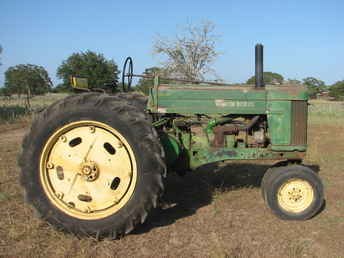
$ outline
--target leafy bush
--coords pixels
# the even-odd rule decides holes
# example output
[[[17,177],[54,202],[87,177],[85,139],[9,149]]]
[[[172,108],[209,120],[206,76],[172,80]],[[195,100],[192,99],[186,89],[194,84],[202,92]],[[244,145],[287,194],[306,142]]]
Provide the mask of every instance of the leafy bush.
[[[74,76],[88,79],[88,83],[91,88],[107,88],[103,85],[119,81],[118,80],[118,76],[119,72],[117,64],[113,60],[109,60],[104,57],[103,54],[97,53],[89,50],[85,52],[74,53],[61,63],[57,70],[57,77],[63,80],[63,85],[58,85],[55,89],[56,92],[67,92],[71,91],[70,78]]]
[[[47,93],[51,90],[52,83],[47,71],[46,71],[44,67],[36,65],[30,64],[20,64],[15,66],[9,67],[5,73],[5,89],[7,92],[7,94],[22,94],[39,95]]]
[[[326,91],[326,87],[324,81],[317,79],[313,77],[307,77],[302,80],[303,82],[302,84],[306,87],[308,92],[309,96],[314,97],[316,97],[318,93],[320,93],[324,91]]]
[[[340,81],[339,81],[332,85],[329,90],[329,95],[337,100],[344,100],[344,80]]]
[[[264,83],[266,84],[270,84],[279,83],[279,84],[283,83],[284,78],[283,77],[283,76],[277,73],[269,72],[265,72],[263,73]],[[249,84],[255,84],[255,76],[253,76],[249,78],[246,83]]]

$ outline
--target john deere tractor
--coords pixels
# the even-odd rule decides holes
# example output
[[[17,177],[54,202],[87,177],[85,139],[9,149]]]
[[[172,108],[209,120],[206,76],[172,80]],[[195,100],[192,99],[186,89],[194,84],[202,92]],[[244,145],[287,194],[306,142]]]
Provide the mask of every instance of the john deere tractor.
[[[305,89],[298,85],[264,85],[263,74],[263,45],[257,44],[256,49],[255,85],[240,85],[172,79],[169,84],[160,83],[169,79],[154,76],[148,99],[141,94],[129,92],[110,95],[103,92],[89,92],[71,95],[55,103],[36,115],[30,130],[24,139],[19,162],[21,169],[21,183],[25,189],[26,199],[38,212],[41,217],[58,228],[79,235],[118,238],[132,231],[138,224],[143,223],[151,210],[157,206],[164,189],[163,179],[171,170],[181,174],[208,163],[229,160],[275,160],[276,164],[266,171],[261,183],[262,195],[268,207],[280,218],[290,220],[306,220],[317,214],[323,203],[323,186],[317,173],[302,164],[307,148],[307,95]],[[123,68],[123,91],[129,91],[133,76],[145,76],[133,74],[132,60],[128,57]],[[74,79],[74,87],[79,83]]]

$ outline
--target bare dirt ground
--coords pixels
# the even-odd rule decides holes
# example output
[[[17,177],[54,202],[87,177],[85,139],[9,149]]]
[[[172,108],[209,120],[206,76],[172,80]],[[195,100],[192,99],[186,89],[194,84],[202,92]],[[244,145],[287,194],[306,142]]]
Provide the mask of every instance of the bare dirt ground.
[[[321,213],[312,219],[304,222],[283,221],[274,216],[264,204],[259,188],[262,175],[271,163],[249,163],[245,162],[210,164],[182,177],[170,175],[166,181],[165,201],[170,204],[167,208],[154,211],[144,224],[138,227],[134,232],[120,240],[105,240],[98,242],[94,239],[88,238],[79,239],[75,236],[57,231],[45,222],[35,217],[34,211],[24,203],[23,192],[18,182],[18,170],[16,161],[22,138],[28,128],[22,124],[3,127],[0,136],[0,257],[209,257],[344,257],[344,196],[343,192],[344,182],[344,124],[337,123],[311,124],[309,132],[309,140],[310,148],[305,163],[318,171],[325,185],[326,205]]]

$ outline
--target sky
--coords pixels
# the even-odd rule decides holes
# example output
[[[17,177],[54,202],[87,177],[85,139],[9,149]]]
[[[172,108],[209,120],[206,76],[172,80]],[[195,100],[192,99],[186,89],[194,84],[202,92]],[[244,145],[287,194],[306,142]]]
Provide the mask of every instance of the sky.
[[[0,44],[3,48],[3,52],[0,56],[0,88],[4,83],[4,72],[11,66],[30,63],[45,67],[56,86],[60,81],[56,76],[57,67],[73,53],[89,50],[104,54],[106,58],[114,60],[121,69],[126,56],[131,56],[134,61],[134,73],[139,74],[149,67],[156,66],[164,59],[153,56],[152,51],[153,43],[158,34],[172,38],[189,22],[196,25],[205,20],[215,23],[215,33],[221,35],[216,48],[221,54],[213,65],[218,75],[228,83],[242,83],[254,74],[254,44],[259,43],[264,44],[264,70],[279,73],[285,78],[300,79],[311,76],[322,80],[329,85],[344,78],[344,21],[343,16],[344,0],[244,0],[223,0],[203,1],[199,0],[149,1],[129,1],[49,0],[0,0]]]

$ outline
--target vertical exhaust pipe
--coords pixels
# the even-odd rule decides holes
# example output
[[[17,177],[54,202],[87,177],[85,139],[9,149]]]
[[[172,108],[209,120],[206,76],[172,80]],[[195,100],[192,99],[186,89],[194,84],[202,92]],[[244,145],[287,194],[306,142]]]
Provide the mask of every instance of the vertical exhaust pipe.
[[[263,75],[263,45],[261,44],[256,44],[255,49],[255,87],[258,88],[263,88],[265,87]]]

